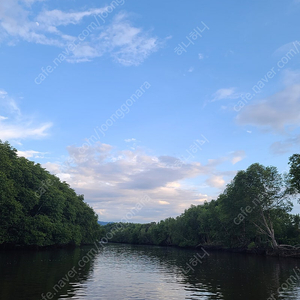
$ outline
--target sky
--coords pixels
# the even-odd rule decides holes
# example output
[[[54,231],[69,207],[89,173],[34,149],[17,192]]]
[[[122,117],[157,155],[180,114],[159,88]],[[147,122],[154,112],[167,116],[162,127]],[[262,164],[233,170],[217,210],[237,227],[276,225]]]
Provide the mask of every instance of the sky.
[[[276,166],[280,173],[288,172],[288,158],[295,153],[299,153],[300,137],[300,29],[299,25],[300,1],[286,0],[244,1],[230,0],[152,1],[122,0],[106,1],[84,0],[1,0],[0,5],[0,140],[8,142],[18,150],[18,154],[36,162],[66,182],[79,194],[84,194],[86,202],[93,207],[101,221],[119,221],[126,218],[133,222],[150,222],[178,216],[186,209],[218,197],[239,170],[244,170],[253,163]],[[293,213],[300,213],[300,207],[295,200]]]

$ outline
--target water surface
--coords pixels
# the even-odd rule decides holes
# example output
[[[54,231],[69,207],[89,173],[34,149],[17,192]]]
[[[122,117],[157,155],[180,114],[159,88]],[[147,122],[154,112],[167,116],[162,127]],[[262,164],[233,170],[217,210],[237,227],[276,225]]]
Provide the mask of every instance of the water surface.
[[[119,244],[110,244],[96,253],[95,247],[85,247],[74,249],[66,249],[35,251],[0,251],[0,300],[31,300],[47,299],[110,299],[114,300],[137,299],[215,299],[238,300],[266,300],[273,295],[273,299],[300,299],[300,260],[294,259],[287,259],[211,251],[207,255],[201,250],[190,250],[174,248],[150,246],[139,246]],[[197,256],[197,252],[202,258],[191,270],[187,270],[189,261]]]

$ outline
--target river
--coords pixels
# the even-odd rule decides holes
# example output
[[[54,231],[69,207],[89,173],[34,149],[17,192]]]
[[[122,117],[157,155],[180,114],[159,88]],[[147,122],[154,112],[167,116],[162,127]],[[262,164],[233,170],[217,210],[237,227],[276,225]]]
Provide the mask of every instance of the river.
[[[0,251],[0,300],[17,300],[64,299],[68,298],[93,300],[98,299],[118,300],[133,299],[148,300],[169,299],[202,299],[251,300],[286,299],[300,299],[300,259],[279,258],[213,251],[204,252],[202,249],[192,250],[153,246],[140,246],[120,244],[109,244],[96,252],[96,247],[88,246],[72,249],[56,249],[37,251]]]

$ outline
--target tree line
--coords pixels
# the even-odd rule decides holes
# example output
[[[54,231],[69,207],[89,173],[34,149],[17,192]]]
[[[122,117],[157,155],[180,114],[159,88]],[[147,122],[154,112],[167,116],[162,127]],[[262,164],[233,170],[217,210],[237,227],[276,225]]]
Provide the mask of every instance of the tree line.
[[[291,214],[293,205],[291,199],[300,194],[300,154],[295,154],[289,158],[290,169],[288,174],[281,175],[275,167],[270,166],[266,167],[257,163],[250,166],[244,171],[239,171],[223,192],[217,199],[197,206],[193,205],[176,218],[168,218],[157,223],[153,222],[148,224],[120,223],[110,223],[101,227],[97,222],[97,216],[91,207],[85,203],[83,195],[77,195],[66,182],[61,182],[59,178],[51,174],[38,164],[17,155],[17,150],[10,146],[8,142],[3,143],[0,139],[0,248],[12,245],[29,246],[77,245],[91,243],[110,233],[110,241],[137,244],[162,245],[170,245],[184,247],[194,247],[202,245],[231,248],[260,249],[269,247],[276,249],[289,247],[296,248],[300,245],[300,216]]]
[[[257,249],[279,248],[286,249],[292,248],[296,250],[300,242],[300,216],[291,214],[293,205],[291,200],[300,193],[300,154],[295,154],[289,158],[290,169],[288,174],[281,175],[274,166],[266,167],[257,163],[251,165],[244,171],[239,171],[234,178],[226,187],[217,199],[197,206],[193,205],[176,218],[168,218],[157,223],[141,224],[128,223],[124,224],[115,223],[104,226],[106,233],[112,232],[110,242],[117,242],[138,244],[161,245],[165,246],[170,245],[184,247],[195,247],[201,245],[226,248],[240,248],[252,250]]]
[[[83,195],[77,195],[74,190],[70,188],[66,182],[61,182],[59,178],[51,174],[38,164],[17,155],[17,150],[10,146],[8,142],[3,143],[0,139],[0,247],[3,248],[10,246],[42,246],[65,245],[76,245],[92,243],[103,234],[103,230],[97,222],[97,216],[91,207],[85,203]]]

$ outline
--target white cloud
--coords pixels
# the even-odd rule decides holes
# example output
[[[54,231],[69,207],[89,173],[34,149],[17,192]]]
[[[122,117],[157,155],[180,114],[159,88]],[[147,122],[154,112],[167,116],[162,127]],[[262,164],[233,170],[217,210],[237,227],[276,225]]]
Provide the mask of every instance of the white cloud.
[[[43,165],[44,169],[45,168],[50,172],[54,174],[58,174],[61,173],[61,165],[57,163],[54,163],[48,162],[44,164]]]
[[[219,188],[225,185],[225,176],[230,177],[234,174],[218,172],[215,168],[225,161],[231,160],[236,152],[232,153],[227,157],[216,160],[210,160],[205,166],[197,162],[184,163],[179,167],[174,165],[178,158],[169,156],[158,157],[149,155],[141,150],[126,150],[118,151],[110,145],[98,143],[88,148],[84,153],[80,153],[81,149],[73,146],[68,147],[69,154],[72,158],[71,163],[60,165],[56,163],[48,163],[42,166],[58,175],[62,180],[66,180],[78,193],[85,195],[85,199],[98,211],[105,211],[105,216],[100,217],[112,221],[118,221],[146,194],[152,199],[143,210],[135,217],[134,221],[157,221],[170,216],[175,216],[181,213],[192,204],[199,204],[211,199],[188,184],[188,180],[200,176],[209,176],[208,185]]]
[[[271,145],[270,150],[273,154],[283,154],[291,151],[294,147],[295,149],[294,151],[299,151],[300,139],[300,134],[299,134],[284,140],[275,142]],[[296,146],[297,148],[295,148]]]
[[[30,5],[26,7],[22,6],[17,0],[11,0],[9,1],[0,1],[0,41],[6,39],[10,41],[10,43],[12,39],[14,42],[21,38],[22,39],[31,42],[48,45],[63,46],[63,43],[56,38],[46,37],[45,33],[50,30],[43,27],[37,26],[36,22],[31,20]],[[41,29],[44,29],[44,32],[41,32]],[[34,3],[30,0],[31,4]],[[28,1],[27,4],[30,4]]]
[[[158,39],[155,37],[151,37],[149,33],[143,32],[142,28],[133,27],[130,23],[126,14],[124,13],[119,13],[114,19],[111,25],[105,28],[101,33],[99,38],[101,47],[103,46],[111,52],[111,56],[118,62],[122,64],[127,66],[134,65],[138,65],[144,61],[149,55],[157,50],[159,46],[158,43]]]
[[[300,126],[300,84],[295,84],[295,85],[288,87],[281,91],[265,99],[256,102],[251,105],[246,106],[241,113],[236,117],[238,124],[243,125],[252,125],[261,128],[283,133],[289,126]]]
[[[170,203],[166,201],[161,201],[160,199],[159,204],[162,205],[169,205]]]
[[[132,139],[125,139],[124,141],[127,143],[136,141],[136,139],[134,138],[130,138]]]
[[[232,87],[233,88],[223,88],[218,90],[212,95],[213,97],[214,98],[210,101],[212,102],[225,99],[236,99],[240,97],[240,94],[235,92],[236,88]]]
[[[59,47],[65,50],[72,45],[76,45],[68,55],[65,61],[73,63],[89,61],[94,58],[108,54],[117,62],[125,66],[140,65],[149,55],[158,50],[161,44],[157,38],[140,28],[133,26],[130,22],[127,14],[123,12],[116,15],[112,18],[105,20],[98,17],[106,11],[108,7],[98,8],[82,11],[65,12],[57,9],[51,10],[41,10],[40,6],[35,6],[35,10],[31,10],[31,4],[37,1],[26,1],[27,5],[25,7],[19,0],[11,0],[8,2],[4,1],[0,2],[0,43],[5,41],[11,44],[15,44],[20,40],[24,40],[28,42]],[[65,25],[76,26],[75,30],[70,31],[70,27]],[[83,36],[79,37],[84,32],[84,40],[82,40]],[[118,5],[115,10],[119,8]]]
[[[15,100],[9,96],[4,90],[0,90],[0,107],[1,113],[5,115],[0,117],[0,139],[4,141],[13,139],[18,140],[29,139],[38,139],[44,137],[48,135],[48,130],[52,125],[50,122],[46,123],[36,123],[32,117],[27,116],[22,113]]]
[[[287,153],[300,144],[300,136],[297,130],[300,124],[300,70],[295,70],[287,69],[282,71],[282,81],[285,87],[284,89],[264,99],[255,102],[245,107],[243,111],[237,116],[236,120],[239,125],[250,125],[255,126],[267,132],[272,131],[275,133],[283,135],[285,138],[282,140],[274,142],[270,147],[270,151],[274,154],[279,154]],[[250,133],[253,131],[246,131]]]
[[[300,70],[296,70],[286,69],[282,71],[283,82],[285,86],[289,86],[292,85],[299,83],[300,83]]]
[[[45,153],[37,151],[32,150],[22,151],[18,150],[17,154],[20,156],[27,158],[43,158]]]
[[[190,67],[188,70],[189,73],[190,71],[190,73],[194,71],[194,67]]]
[[[224,188],[226,182],[225,181],[222,176],[217,176],[215,175],[210,178],[206,180],[207,184],[210,186],[217,188]]]
[[[244,159],[246,155],[245,153],[246,152],[242,150],[240,151],[236,151],[232,154],[233,158],[231,160],[232,164],[235,164]]]
[[[36,19],[37,20],[39,24],[44,24],[42,25],[50,27],[65,26],[71,24],[75,25],[81,22],[83,18],[97,15],[106,11],[106,7],[99,9],[93,9],[85,11],[79,12],[64,12],[56,9],[54,10],[48,11],[44,11],[39,14]]]

